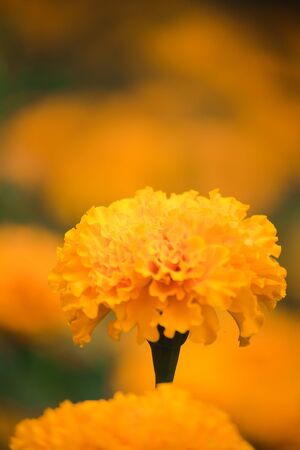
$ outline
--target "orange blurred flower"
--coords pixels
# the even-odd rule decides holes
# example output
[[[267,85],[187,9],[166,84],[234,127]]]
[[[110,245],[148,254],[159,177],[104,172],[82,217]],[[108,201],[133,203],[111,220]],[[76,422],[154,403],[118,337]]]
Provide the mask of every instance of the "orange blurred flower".
[[[168,199],[165,193],[148,188],[138,192],[135,197],[114,202],[108,207],[91,208],[78,225],[66,234],[64,246],[57,251],[58,262],[49,279],[54,290],[60,293],[63,308],[70,323],[75,342],[81,345],[90,341],[92,331],[98,323],[109,311],[113,311],[116,318],[110,325],[109,332],[113,338],[118,338],[121,332],[126,332],[137,326],[139,342],[145,339],[155,341],[159,338],[157,325],[164,327],[164,335],[172,339],[176,331],[183,333],[190,330],[192,339],[197,342],[211,343],[216,339],[218,328],[217,310],[229,311],[240,329],[240,343],[246,346],[250,337],[257,332],[263,321],[265,307],[271,311],[285,294],[285,269],[279,266],[275,258],[280,254],[275,227],[263,216],[246,217],[247,206],[230,197],[223,197],[216,191],[211,192],[209,198],[199,196],[197,192],[192,191],[179,195],[172,194]]]
[[[189,341],[182,347],[180,363],[177,368],[175,384],[190,390],[197,397],[203,400],[212,402],[228,412],[241,430],[251,441],[259,443],[264,446],[281,450],[295,450],[299,448],[300,442],[299,424],[300,420],[300,382],[299,378],[300,368],[300,361],[297,356],[300,344],[300,318],[284,313],[278,314],[274,313],[266,322],[259,336],[252,341],[251,346],[240,348],[235,345],[236,333],[226,318],[222,316],[221,338],[208,348],[193,344]],[[146,345],[135,347],[132,337],[123,343],[119,369],[115,374],[114,388],[140,393],[153,385],[152,363],[149,349]]]
[[[8,179],[29,189],[39,189],[48,209],[63,223],[69,224],[78,219],[91,204],[108,204],[118,198],[133,195],[136,190],[148,185],[170,192],[187,190],[191,185],[205,192],[217,185],[226,193],[233,195],[261,210],[268,209],[283,199],[291,181],[299,172],[299,153],[300,137],[298,131],[299,112],[293,102],[283,99],[266,103],[270,106],[263,114],[260,105],[233,104],[233,113],[228,116],[215,110],[232,103],[230,95],[218,96],[216,87],[212,88],[211,96],[197,84],[173,81],[161,82],[142,85],[132,91],[94,99],[84,96],[60,96],[46,99],[19,112],[5,125],[0,168],[0,177]]]
[[[8,123],[1,161],[0,176],[30,189],[39,188],[47,203],[47,207],[65,223],[77,220],[91,204],[107,204],[120,197],[133,195],[136,190],[148,184],[158,188],[180,190],[187,187],[187,167],[189,163],[183,150],[184,146],[183,142],[178,140],[173,128],[165,125],[135,96],[124,94],[96,100],[80,96],[51,98],[22,111]]]
[[[188,393],[171,385],[161,385],[157,390],[147,393],[141,397],[117,393],[112,400],[87,401],[82,403],[72,404],[68,400],[55,409],[47,409],[41,418],[30,420],[24,420],[17,426],[15,435],[11,441],[11,450],[53,450],[53,448],[80,450],[105,448],[107,450],[203,450],[252,450],[251,446],[242,439],[225,414],[214,407],[193,399]]]
[[[58,243],[58,238],[50,232],[41,229],[28,226],[7,225],[0,228],[0,307],[1,311],[0,318],[0,328],[6,332],[19,334],[30,338],[43,335],[63,333],[63,320],[58,297],[49,291],[47,284],[47,274],[54,261],[53,252]]]
[[[184,121],[188,148],[192,148],[197,161],[199,190],[206,190],[215,185],[260,208],[271,207],[283,198],[288,190],[290,179],[300,177],[300,160],[299,155],[300,135],[299,131],[300,111],[298,98],[299,82],[299,55],[295,51],[295,42],[300,36],[293,28],[294,38],[290,38],[291,30],[285,35],[286,52],[279,52],[275,45],[271,48],[265,35],[247,19],[228,14],[219,9],[200,6],[164,21],[149,27],[141,44],[141,57],[146,59],[148,70],[169,85],[173,85],[175,95],[179,91],[193,99],[194,109],[188,120]]]

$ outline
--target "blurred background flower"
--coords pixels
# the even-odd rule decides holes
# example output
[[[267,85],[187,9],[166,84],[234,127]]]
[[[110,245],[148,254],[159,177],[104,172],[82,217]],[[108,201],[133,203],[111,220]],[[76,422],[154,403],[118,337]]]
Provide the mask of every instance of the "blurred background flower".
[[[126,395],[119,392],[110,401],[90,401],[74,404],[67,401],[54,410],[47,409],[42,416],[34,420],[24,420],[17,426],[15,435],[11,441],[11,450],[37,450],[42,447],[46,450],[52,450],[53,446],[83,450],[87,448],[94,450],[101,448],[112,450],[142,449],[147,450],[175,450],[186,449],[195,450],[207,448],[214,450],[253,450],[252,446],[242,439],[237,430],[230,421],[227,415],[213,406],[194,399],[189,392],[176,388],[171,384],[166,384],[148,392],[144,396]]]
[[[265,334],[259,334],[249,349],[237,350],[231,336],[210,348],[196,348],[188,343],[178,370],[178,382],[186,382],[201,396],[207,395],[230,412],[260,450],[298,449],[296,406],[300,411],[298,357],[299,267],[300,83],[300,52],[299,7],[290,1],[265,4],[258,2],[185,2],[181,0],[131,2],[86,0],[2,0],[0,7],[0,265],[1,304],[0,333],[0,448],[7,450],[7,435],[16,419],[41,413],[45,406],[54,406],[67,397],[73,401],[111,396],[113,370],[120,351],[101,334],[83,351],[73,348],[70,334],[58,315],[56,300],[48,290],[44,276],[53,263],[55,242],[62,242],[62,235],[91,205],[106,205],[147,185],[169,192],[181,192],[193,188],[204,194],[218,186],[224,195],[232,195],[251,206],[250,214],[266,213],[278,229],[283,252],[280,263],[288,269],[288,296],[278,309],[287,311],[284,318],[266,320]],[[122,378],[124,387],[140,389],[125,382],[124,368]],[[190,367],[183,380],[183,361]],[[137,345],[131,357],[140,355]],[[124,340],[124,359],[129,358]],[[223,363],[222,355],[228,357],[228,366]],[[132,370],[127,363],[128,379]]]
[[[300,435],[298,425],[300,421],[300,381],[299,377],[300,363],[296,356],[300,345],[300,316],[277,312],[267,319],[260,336],[253,337],[251,344],[245,348],[238,347],[235,341],[237,332],[225,316],[221,317],[223,326],[220,341],[205,347],[194,344],[189,341],[183,346],[175,378],[175,384],[193,392],[197,397],[213,403],[229,412],[234,421],[245,436],[252,442],[265,448],[300,449]],[[133,337],[125,342],[118,369],[115,376],[113,388],[131,392],[141,393],[153,386],[153,373],[151,373],[151,355],[146,344],[137,349]]]
[[[47,274],[51,265],[55,260],[53,254],[59,241],[57,237],[49,231],[27,226],[6,225],[0,228],[0,270],[1,274],[0,283],[0,307],[1,311],[0,326],[3,333],[14,333],[21,338],[21,336],[43,340],[43,336],[64,333],[65,325],[60,308],[58,296],[53,295],[49,290],[47,283]]]

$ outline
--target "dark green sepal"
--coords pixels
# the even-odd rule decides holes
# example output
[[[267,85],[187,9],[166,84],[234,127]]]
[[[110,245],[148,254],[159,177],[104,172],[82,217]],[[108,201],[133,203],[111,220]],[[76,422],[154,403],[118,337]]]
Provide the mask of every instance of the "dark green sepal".
[[[173,382],[174,377],[180,352],[181,345],[184,344],[188,336],[189,332],[183,333],[176,332],[173,338],[167,338],[164,334],[164,329],[162,326],[158,326],[159,336],[160,334],[158,341],[154,342],[148,341],[151,348],[153,364],[155,373],[155,382],[156,386],[161,383],[169,383]]]

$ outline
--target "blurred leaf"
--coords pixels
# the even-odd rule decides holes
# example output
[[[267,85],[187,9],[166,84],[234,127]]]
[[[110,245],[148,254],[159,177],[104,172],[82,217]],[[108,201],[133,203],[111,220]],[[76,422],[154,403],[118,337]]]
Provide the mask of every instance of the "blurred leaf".
[[[105,397],[109,395],[106,384],[111,368],[111,361],[101,358],[88,364],[79,359],[70,359],[67,354],[65,359],[56,359],[45,352],[37,351],[14,339],[2,337],[0,343],[0,396],[1,402],[18,405],[34,414],[40,413],[47,407],[55,407],[63,400],[68,399],[74,402]]]
[[[0,222],[27,223],[34,223],[45,226],[58,231],[62,230],[46,209],[45,205],[42,198],[41,192],[37,189],[33,190],[25,190],[15,184],[3,180],[0,184]]]

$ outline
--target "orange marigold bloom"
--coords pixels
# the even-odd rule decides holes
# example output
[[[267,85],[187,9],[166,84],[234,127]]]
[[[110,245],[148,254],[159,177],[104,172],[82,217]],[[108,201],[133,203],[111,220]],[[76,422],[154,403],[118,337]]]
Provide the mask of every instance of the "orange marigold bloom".
[[[42,229],[28,226],[7,225],[0,228],[0,307],[1,311],[0,318],[0,329],[25,336],[30,337],[52,334],[57,334],[63,332],[63,321],[58,296],[49,291],[47,284],[47,274],[54,261],[53,252],[58,242],[58,237],[50,232]]]
[[[131,394],[127,395],[118,392],[112,400],[85,401],[74,405],[68,401],[64,402],[56,410],[48,409],[41,418],[30,420],[24,420],[17,426],[15,435],[11,441],[11,450],[52,450],[56,448],[68,450],[95,450],[99,449],[116,450],[172,450],[205,450],[252,450],[251,446],[242,439],[226,414],[212,406],[193,399],[186,391],[178,389],[171,385],[161,385],[157,390],[149,392],[140,397]]]
[[[285,294],[285,271],[274,258],[279,256],[281,248],[277,245],[276,229],[265,216],[258,215],[246,218],[247,207],[232,197],[222,197],[217,190],[210,193],[209,198],[203,197],[194,191],[168,197],[165,193],[147,188],[137,192],[136,197],[115,202],[108,207],[91,208],[76,227],[66,233],[64,246],[57,251],[58,262],[50,277],[50,285],[61,295],[62,307],[67,315],[76,343],[83,344],[90,341],[92,331],[99,321],[110,311],[114,311],[115,319],[109,326],[109,333],[114,338],[136,326],[138,330],[138,341],[158,339],[157,325],[162,325],[166,337],[172,338],[176,331],[183,333],[189,330],[192,340],[209,344],[216,339],[218,328],[217,310],[227,310],[239,325],[241,345],[246,344],[251,336],[257,332],[263,321],[265,307],[271,310]]]

